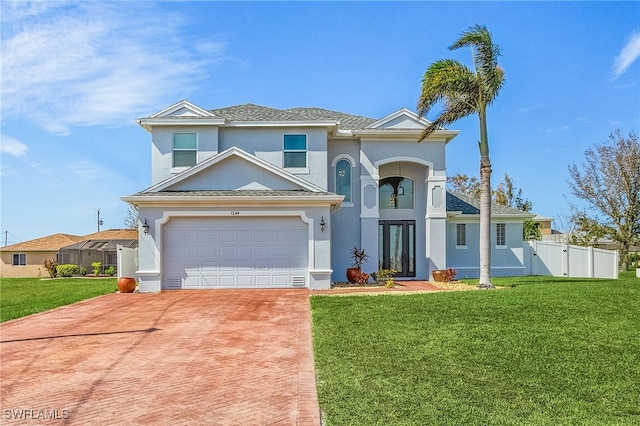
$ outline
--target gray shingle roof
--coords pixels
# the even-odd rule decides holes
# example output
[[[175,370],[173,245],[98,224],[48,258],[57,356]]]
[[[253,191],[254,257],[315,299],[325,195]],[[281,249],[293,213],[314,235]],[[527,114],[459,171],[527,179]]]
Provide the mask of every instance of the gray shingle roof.
[[[476,215],[480,213],[480,199],[464,194],[447,192],[446,203],[446,207],[447,211],[460,211],[464,214]],[[492,215],[516,215],[533,216],[533,214],[506,206],[500,205],[492,201],[491,208]]]
[[[245,104],[210,110],[211,113],[218,117],[232,121],[338,121],[340,129],[363,129],[378,120],[371,118],[339,112],[318,108],[306,108],[300,107],[283,110],[252,104]]]

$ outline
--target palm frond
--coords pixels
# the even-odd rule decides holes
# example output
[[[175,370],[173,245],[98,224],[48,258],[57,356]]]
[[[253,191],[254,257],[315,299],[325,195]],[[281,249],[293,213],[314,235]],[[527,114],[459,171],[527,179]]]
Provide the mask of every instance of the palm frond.
[[[475,25],[462,33],[458,40],[448,47],[451,51],[463,47],[469,46],[475,49],[473,53],[477,76],[482,80],[485,87],[483,91],[483,97],[486,104],[491,104],[497,95],[504,82],[504,72],[498,65],[498,58],[500,55],[500,50],[499,46],[493,43],[491,34],[485,26]]]
[[[456,121],[462,118],[476,113],[476,109],[468,99],[462,97],[459,99],[448,98],[444,103],[444,109],[423,131],[418,140],[419,142],[425,139],[434,132],[442,129]]]
[[[449,98],[457,98],[461,94],[468,93],[473,87],[477,85],[472,71],[463,64],[457,61],[449,59],[445,59],[434,62],[426,71],[422,80],[421,93],[418,103],[417,108],[420,115],[424,115],[436,104]]]

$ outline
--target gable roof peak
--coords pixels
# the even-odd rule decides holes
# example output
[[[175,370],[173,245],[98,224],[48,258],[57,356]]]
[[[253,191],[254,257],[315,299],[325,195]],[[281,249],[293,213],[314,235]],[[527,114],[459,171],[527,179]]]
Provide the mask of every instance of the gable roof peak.
[[[185,117],[211,118],[215,117],[212,113],[186,100],[182,100],[150,116],[149,118]]]

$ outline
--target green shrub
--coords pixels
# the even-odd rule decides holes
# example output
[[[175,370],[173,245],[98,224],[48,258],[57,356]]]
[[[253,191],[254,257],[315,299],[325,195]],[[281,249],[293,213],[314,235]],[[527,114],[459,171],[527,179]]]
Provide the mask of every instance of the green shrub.
[[[82,266],[84,267],[80,267],[80,273],[82,276],[86,276],[87,272],[87,271],[86,267]]]
[[[102,264],[101,262],[93,262],[91,265],[93,269],[93,274],[97,276],[100,275]]]
[[[58,276],[63,277],[70,277],[77,273],[78,271],[78,266],[73,264],[61,264],[63,265],[58,265],[56,269],[57,273]]]
[[[116,267],[112,265],[105,269],[104,273],[110,276],[114,276],[116,273]]]

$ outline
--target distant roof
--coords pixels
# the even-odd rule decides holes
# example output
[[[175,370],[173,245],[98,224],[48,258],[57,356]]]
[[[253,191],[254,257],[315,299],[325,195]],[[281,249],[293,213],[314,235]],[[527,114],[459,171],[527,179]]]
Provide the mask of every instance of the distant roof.
[[[55,234],[39,238],[2,247],[0,247],[0,251],[57,251],[60,247],[75,243],[84,239],[84,237],[70,234],[57,233]]]
[[[138,240],[138,231],[126,229],[111,229],[83,236],[59,233],[3,247],[0,247],[0,251],[56,251],[63,247],[89,240]]]
[[[464,194],[447,192],[446,205],[447,212],[459,211],[463,214],[472,215],[476,215],[480,214],[480,199]],[[492,215],[519,215],[532,217],[536,216],[534,214],[506,206],[500,205],[492,201],[491,206],[491,211]]]
[[[138,229],[110,229],[83,236],[81,240],[121,240],[138,239]]]
[[[363,129],[369,125],[377,121],[376,119],[350,114],[318,108],[299,107],[283,110],[248,103],[248,104],[239,105],[216,109],[208,110],[217,117],[232,121],[307,121],[312,120],[325,121],[327,120],[339,122],[339,128],[352,130]]]

